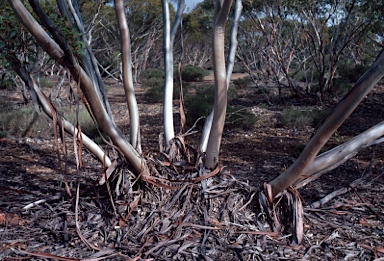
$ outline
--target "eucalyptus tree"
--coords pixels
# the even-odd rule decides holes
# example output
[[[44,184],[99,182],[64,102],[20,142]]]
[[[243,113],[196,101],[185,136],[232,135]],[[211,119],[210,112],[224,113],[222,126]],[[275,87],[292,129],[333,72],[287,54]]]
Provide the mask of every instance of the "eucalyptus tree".
[[[174,75],[173,77],[174,60],[173,55],[174,43],[176,35],[177,30],[181,22],[183,12],[185,8],[185,0],[178,0],[178,9],[176,13],[174,21],[171,27],[170,18],[169,4],[167,0],[162,0],[163,16],[163,22],[164,26],[163,31],[163,41],[164,63],[164,110],[163,114],[164,118],[164,127],[165,141],[168,146],[170,142],[174,137],[173,110],[173,83]]]
[[[183,16],[183,27],[184,49],[184,53],[183,62],[187,64],[194,65],[199,67],[203,67],[208,66],[212,56],[212,45],[211,47],[212,40],[211,36],[212,26],[212,6],[209,5],[208,1],[204,1],[197,4],[193,10]]]
[[[9,6],[6,6],[1,12],[0,42],[1,50],[0,60],[4,69],[8,70],[12,69],[23,82],[30,95],[32,101],[38,113],[41,108],[44,113],[53,120],[55,124],[59,125],[59,129],[65,131],[74,137],[76,141],[82,140],[82,144],[101,162],[108,168],[111,164],[111,160],[97,144],[83,133],[75,126],[65,119],[59,111],[55,107],[51,101],[41,90],[39,86],[31,75],[33,72],[32,68],[36,60],[34,58],[40,56],[41,50],[32,36],[22,27]],[[76,35],[76,31],[67,31],[69,40],[75,40]],[[55,134],[58,135],[55,127]]]
[[[92,31],[94,23],[102,6],[102,3],[99,3],[97,10],[91,22],[88,27],[87,29],[83,21],[77,1],[71,1],[57,0],[57,5],[61,15],[70,23],[73,28],[76,28],[79,34],[79,46],[80,50],[77,54],[80,58],[82,66],[96,87],[96,91],[100,92],[100,95],[107,111],[112,118],[112,113],[108,98],[101,77],[98,64],[93,51],[91,49],[91,45]],[[44,24],[46,19],[43,10],[40,6],[39,1],[29,1],[34,11],[39,17],[40,21]]]
[[[108,136],[122,158],[127,162],[131,172],[138,178],[147,180],[150,171],[146,159],[140,152],[140,136],[136,102],[134,95],[129,57],[125,57],[123,61],[124,67],[124,87],[126,91],[126,98],[131,117],[131,136],[129,140],[125,138],[108,113],[99,88],[77,58],[76,51],[67,41],[60,32],[60,28],[56,26],[37,1],[29,0],[37,17],[36,19],[20,0],[8,0],[12,10],[27,30],[46,53],[59,64],[66,68],[71,75],[82,95],[100,129]],[[382,142],[384,132],[382,124],[376,126],[350,141],[324,154],[317,156],[320,150],[338,128],[353,111],[367,94],[384,75],[384,52],[381,53],[371,67],[339,103],[323,122],[309,141],[301,155],[290,167],[276,178],[264,186],[264,190],[259,192],[259,200],[268,199],[266,205],[273,209],[273,198],[291,186],[303,186],[307,181],[319,176],[325,171],[334,167],[360,149],[374,143]],[[213,33],[212,37],[213,63],[215,83],[215,97],[212,121],[212,127],[209,128],[206,154],[200,153],[202,160],[197,163],[204,170],[218,170],[220,147],[225,119],[228,82],[232,70],[237,42],[236,38],[237,24],[241,7],[241,0],[236,1],[228,58],[225,57],[225,36],[227,20],[232,6],[233,0],[216,0],[213,19]],[[165,75],[172,75],[169,70],[173,71],[171,50],[172,36],[181,15],[183,1],[179,1],[179,10],[176,14],[175,27],[171,29],[167,12],[168,2],[163,0],[163,11],[166,30],[164,30],[165,62],[170,64],[166,67]],[[23,70],[23,66],[18,66],[17,72],[31,89],[35,90],[41,106],[45,108],[47,114],[51,115],[56,124],[60,122],[69,133],[78,136],[79,131],[62,119],[58,121],[55,110],[39,91],[27,75],[28,71]],[[121,39],[122,52],[124,56],[129,56],[130,49],[128,29],[124,12],[124,6],[121,0],[116,0],[114,6],[118,20]],[[103,150],[89,142],[90,149],[106,167],[114,168],[112,163]],[[167,142],[173,138],[172,132],[167,138]]]
[[[309,57],[319,74],[318,79],[319,90],[322,98],[325,92],[333,90],[333,82],[339,61],[342,55],[349,56],[345,51],[350,45],[357,45],[362,38],[366,36],[372,26],[377,20],[382,8],[382,4],[377,4],[370,1],[363,1],[356,0],[352,1],[293,1],[292,9],[299,18],[306,36],[303,45],[308,47]]]
[[[137,82],[139,74],[148,68],[154,68],[163,67],[162,45],[161,43],[163,22],[162,11],[162,5],[161,1],[155,0],[144,1],[138,0],[132,0],[130,1],[126,1],[126,11],[127,21],[130,28],[130,33],[132,48],[131,46],[132,52],[133,73],[134,81]],[[171,16],[174,14],[173,4],[168,8]]]
[[[115,0],[114,4],[118,23],[120,32],[121,45],[122,65],[122,72],[123,84],[129,113],[130,123],[130,142],[137,151],[141,153],[140,135],[139,126],[139,115],[137,103],[133,85],[132,68],[131,48],[130,39],[130,35],[128,26],[125,15],[125,8],[123,0]]]
[[[140,140],[137,128],[138,123],[135,119],[136,115],[135,100],[129,98],[133,97],[132,87],[132,75],[129,71],[129,60],[124,62],[125,68],[128,72],[125,78],[126,86],[127,100],[133,122],[130,126],[136,130],[130,132],[135,137],[131,137],[130,141],[126,140],[121,131],[117,128],[108,112],[99,88],[92,79],[93,73],[87,72],[85,63],[79,63],[74,52],[74,51],[41,6],[38,1],[30,0],[33,10],[37,15],[39,22],[37,22],[21,1],[9,1],[10,5],[17,16],[24,26],[41,46],[56,62],[64,67],[69,71],[77,85],[82,90],[84,97],[88,103],[93,116],[99,127],[111,140],[128,163],[132,166],[133,172],[138,175],[148,171],[145,161],[140,155],[139,143],[137,142]],[[211,147],[211,151],[207,155],[206,165],[211,169],[217,165],[218,161],[218,153],[225,116],[227,83],[226,76],[224,39],[225,35],[225,24],[233,1],[225,1],[217,1],[215,11],[213,44],[214,54],[213,58],[214,62],[216,89],[215,116],[212,130],[210,136],[211,143],[208,142],[208,147]],[[116,2],[115,8],[119,18],[119,25],[122,36],[123,43],[128,45],[122,47],[124,55],[129,55],[129,40],[125,31],[125,37],[122,32],[127,29],[122,14],[122,7],[120,2]],[[183,8],[183,2],[181,0],[179,10],[176,16],[175,22],[170,35],[168,30],[164,30],[165,39],[164,43],[166,47],[175,36],[175,32],[180,19]],[[75,7],[71,13],[79,30],[81,21]],[[168,3],[164,0],[164,20],[166,25],[169,18],[167,11]],[[166,68],[165,73],[172,76],[173,67],[171,62]],[[171,48],[165,48],[165,60],[169,59]],[[170,134],[167,138],[167,142],[174,137]],[[165,129],[171,124],[167,121],[165,125]],[[164,107],[169,106],[166,101]],[[85,38],[81,38],[80,41],[85,41]]]
[[[245,4],[243,18],[240,24],[240,34],[239,36],[242,40],[239,48],[238,57],[253,73],[257,73],[258,80],[270,81],[279,87],[280,95],[282,86],[288,87],[292,93],[297,94],[301,93],[292,77],[292,65],[294,62],[298,68],[301,61],[298,56],[301,48],[300,38],[302,34],[301,25],[297,15],[292,12],[289,1],[252,1]]]

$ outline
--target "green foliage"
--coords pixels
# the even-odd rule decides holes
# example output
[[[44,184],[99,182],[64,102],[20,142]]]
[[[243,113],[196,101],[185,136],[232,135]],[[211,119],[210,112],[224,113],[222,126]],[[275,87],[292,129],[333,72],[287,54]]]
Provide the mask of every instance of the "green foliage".
[[[51,88],[55,87],[55,82],[51,80],[47,77],[41,77],[39,78],[40,88]]]
[[[321,109],[316,109],[316,108],[309,110],[302,110],[294,108],[288,108],[283,110],[281,115],[280,116],[280,122],[284,128],[285,126],[289,127],[292,127],[297,128],[301,127],[308,126],[316,127],[320,122],[326,115],[327,114],[327,110]]]
[[[182,67],[182,73],[181,71],[182,76],[182,79],[187,82],[200,81],[202,81],[204,77],[208,75],[208,71],[207,71],[204,69],[196,66],[190,65],[186,65]]]
[[[9,135],[8,134],[6,131],[0,131],[0,138],[5,138]]]
[[[100,136],[97,125],[93,120],[87,110],[83,109],[80,109],[76,117],[76,112],[72,112],[65,114],[65,118],[75,126],[77,126],[76,121],[77,123],[76,118],[77,119],[81,127],[82,132],[92,139],[98,138]]]
[[[8,90],[12,89],[15,85],[15,84],[8,74],[4,73],[3,73],[2,77],[0,79],[0,89],[8,89]]]
[[[360,77],[369,69],[369,66],[359,64],[357,65],[344,64],[346,63],[339,65],[338,70],[339,76],[344,79],[348,82],[353,84],[357,82]]]
[[[340,78],[334,78],[333,81],[333,88],[336,94],[339,95],[343,95],[349,91],[349,89],[354,85],[346,80],[347,79],[342,78],[338,77]]]
[[[353,65],[346,63],[341,63],[338,68],[337,70],[338,74],[338,77],[333,78],[333,85],[334,89],[338,94],[342,95],[348,92],[349,90],[358,80],[369,68],[369,66],[361,65],[362,64],[357,65],[353,64]]]
[[[143,87],[147,89],[145,94],[145,98],[146,102],[153,103],[158,103],[162,101],[163,100],[164,84],[163,74],[164,74],[162,70],[155,68],[150,68],[142,72],[140,77],[142,82]]]
[[[52,21],[65,39],[67,43],[72,49],[73,53],[80,56],[84,56],[86,51],[85,50],[87,45],[81,38],[81,34],[76,26],[72,26],[72,25],[66,18],[61,16],[56,4],[56,2],[50,1],[41,1],[42,7]]]
[[[148,79],[155,78],[162,79],[164,75],[164,71],[156,68],[149,68],[141,72],[140,78],[143,83],[145,83]]]
[[[251,130],[259,119],[259,117],[254,114],[246,109],[246,108],[235,106],[236,107],[228,106],[227,110],[226,121],[226,127],[233,129],[241,129],[247,131],[247,130]]]
[[[237,64],[235,64],[233,68],[233,73],[246,73],[246,70],[241,66]]]
[[[197,88],[195,94],[188,96],[185,100],[186,113],[187,123],[190,126],[194,124],[197,119],[203,116],[206,116],[212,111],[214,102],[214,87],[212,84],[207,86],[201,86]],[[230,105],[231,101],[237,97],[237,90],[231,86],[228,91],[228,100],[229,104],[227,107],[226,123],[226,127],[231,128],[240,128],[246,130],[250,130],[258,119],[256,116],[242,107]],[[203,121],[199,122],[199,127],[203,126]]]
[[[155,78],[152,78],[148,80],[148,87],[145,93],[145,101],[149,103],[159,103],[163,102],[164,96],[164,80]],[[179,97],[179,88],[174,85],[173,95],[174,99]]]
[[[163,77],[164,73],[162,70],[154,68],[149,68],[142,72],[140,77],[142,82],[142,86],[147,89],[145,95],[145,101],[151,103],[159,103],[163,101],[164,95],[164,79]],[[177,83],[174,83],[173,97],[175,99],[179,97],[179,88]]]
[[[145,94],[145,101],[149,103],[158,103],[162,102],[163,98],[164,89],[163,85],[157,85],[159,86],[155,86],[148,88]]]
[[[20,25],[20,23],[11,9],[7,3],[0,11],[0,66],[5,69],[9,69],[13,66],[18,63],[18,57],[21,53],[23,57],[30,52],[33,56],[35,54],[34,50],[31,46],[33,42],[29,33],[26,33],[24,29]]]
[[[192,126],[199,117],[206,116],[211,112],[213,107],[214,101],[214,86],[210,85],[198,87],[195,94],[187,97],[185,100],[186,114],[186,118],[188,126]],[[202,127],[202,121],[200,125]]]
[[[253,81],[250,76],[245,76],[247,77],[239,78],[233,81],[233,84],[237,87],[235,88],[241,89],[245,89],[252,85],[253,83],[254,85]]]

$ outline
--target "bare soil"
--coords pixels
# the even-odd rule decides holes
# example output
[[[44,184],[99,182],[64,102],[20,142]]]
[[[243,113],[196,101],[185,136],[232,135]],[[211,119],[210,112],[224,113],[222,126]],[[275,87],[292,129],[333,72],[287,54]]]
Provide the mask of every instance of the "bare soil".
[[[160,236],[149,237],[154,242],[136,242],[132,245],[125,245],[120,242],[133,242],[136,235],[122,234],[116,227],[128,226],[122,220],[111,216],[108,194],[95,183],[102,174],[102,167],[87,151],[83,151],[83,166],[77,170],[72,138],[66,137],[65,141],[68,155],[64,155],[61,141],[56,148],[52,130],[48,129],[46,135],[26,132],[24,137],[10,134],[0,141],[0,260],[75,260],[79,259],[96,260],[180,260],[270,260],[384,260],[384,163],[383,144],[363,150],[353,159],[300,190],[304,207],[304,240],[300,246],[289,245],[289,230],[276,236],[270,234],[244,233],[239,235],[226,227],[214,226],[219,230],[218,235],[230,238],[210,248],[206,249],[206,258],[187,249],[200,249],[210,233],[207,224],[195,224],[190,235],[193,239],[183,238],[174,256],[167,257],[156,255],[156,251],[174,239]],[[279,116],[283,108],[307,106],[301,99],[287,96],[284,100],[271,97],[273,105],[259,106],[267,103],[263,95],[251,89],[241,91],[237,102],[249,105],[249,110],[261,118],[250,131],[225,128],[221,153],[222,174],[235,177],[244,194],[247,187],[256,189],[262,184],[271,180],[293,163],[300,145],[306,143],[315,129],[311,126],[302,126],[294,128],[285,128],[279,124]],[[335,146],[383,120],[384,112],[384,86],[379,86],[363,102],[329,142],[327,148]],[[159,149],[159,135],[162,130],[161,104],[146,104],[143,88],[138,88],[137,95],[139,105],[144,156]],[[108,92],[116,123],[123,132],[128,135],[128,116],[122,86],[117,83],[107,80]],[[12,91],[2,90],[0,94],[0,108],[23,108],[21,96]],[[310,205],[340,188],[346,191],[320,207],[314,208]],[[188,143],[195,147],[199,138],[198,133],[186,138]],[[76,187],[80,184],[80,203],[76,203]],[[76,205],[80,213],[76,222],[75,217]],[[358,184],[351,186],[352,182],[362,177]],[[69,187],[71,195],[65,191],[65,182]],[[160,219],[163,229],[166,221]],[[251,189],[245,197],[253,194]],[[179,114],[175,108],[176,120]],[[208,76],[205,81],[213,81]],[[185,247],[187,255],[182,255]],[[197,242],[199,246],[190,247]],[[165,217],[164,213],[158,217]]]

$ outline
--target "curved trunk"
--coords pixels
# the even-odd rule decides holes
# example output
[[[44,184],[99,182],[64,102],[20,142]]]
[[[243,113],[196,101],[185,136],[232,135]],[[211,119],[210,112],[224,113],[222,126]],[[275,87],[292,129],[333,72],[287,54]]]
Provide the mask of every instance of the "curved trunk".
[[[185,0],[178,0],[178,7],[175,18],[174,22],[171,29],[170,20],[169,5],[168,0],[162,0],[164,30],[163,33],[163,45],[165,73],[164,78],[164,103],[163,105],[164,129],[166,145],[169,145],[170,140],[174,138],[175,134],[174,133],[173,110],[173,63],[173,49],[174,41],[177,29],[181,22],[182,14],[185,7]]]
[[[242,4],[241,0],[235,0],[235,13],[233,21],[231,26],[229,51],[228,53],[226,71],[226,79],[227,89],[228,89],[234,65],[237,46],[238,44],[237,38],[238,26],[241,15],[242,9]],[[200,151],[206,152],[207,148],[209,135],[211,130],[213,118],[213,109],[210,114],[206,118],[202,132],[202,135],[200,141]]]
[[[68,19],[72,26],[77,28],[80,34],[79,39],[81,41],[85,44],[85,46],[79,56],[80,61],[82,66],[87,73],[90,78],[95,86],[97,86],[97,91],[99,91],[101,95],[102,99],[107,111],[112,119],[112,112],[102,80],[100,72],[97,61],[92,50],[90,46],[90,40],[86,38],[86,33],[84,28],[84,24],[81,18],[80,14],[79,7],[76,1],[56,0],[60,13]],[[100,5],[98,11],[100,10]],[[67,7],[66,2],[68,5]],[[32,1],[38,1],[34,0]]]
[[[384,52],[381,52],[378,58],[368,71],[363,75],[349,92],[339,103],[332,112],[325,120],[314,135],[310,140],[297,160],[283,173],[269,183],[272,188],[273,197],[290,186],[300,178],[307,175],[307,171],[313,162],[320,150],[333,134],[355,109],[361,101],[384,75]]]
[[[15,71],[20,77],[28,86],[29,88],[33,89],[36,94],[38,102],[46,115],[52,119],[53,119],[53,112],[58,116],[57,112],[49,99],[42,93],[40,89],[33,80],[27,72],[19,66],[15,66],[14,69]],[[111,161],[109,157],[105,153],[96,143],[83,133],[81,133],[81,141],[84,146],[107,168],[111,165]],[[76,136],[80,136],[79,130],[69,122],[62,117],[58,122],[59,126],[61,123],[65,131],[74,137]]]
[[[313,162],[308,168],[305,173],[305,177],[299,178],[294,184],[294,188],[299,188],[303,187],[310,182],[318,178],[323,174],[337,167],[357,154],[359,150],[363,149],[377,143],[383,142],[384,130],[384,121],[383,121],[357,136],[356,136],[349,141],[334,148],[316,157]]]
[[[210,132],[206,156],[205,166],[210,169],[215,168],[218,162],[222,135],[224,126],[227,102],[227,90],[226,73],[225,54],[224,56],[225,48],[224,44],[225,36],[225,24],[232,4],[232,0],[225,0],[221,2],[216,0],[215,15],[215,19],[213,29],[213,63],[215,83],[215,99],[214,103],[212,127]]]
[[[129,111],[130,123],[130,142],[134,148],[141,152],[140,136],[139,125],[139,116],[137,103],[133,84],[132,69],[131,48],[129,30],[125,15],[124,8],[124,0],[115,0],[115,10],[118,24],[120,32],[121,43],[122,65],[122,72],[123,84]]]
[[[90,79],[86,73],[75,60],[73,56],[66,56],[63,51],[56,42],[52,40],[49,36],[26,9],[20,0],[9,1],[12,8],[19,19],[42,47],[52,58],[60,64],[68,69],[82,91],[101,130],[102,130],[110,137],[112,141],[120,150],[126,159],[133,167],[136,174],[140,174],[143,170],[144,166],[144,162],[136,150],[132,147],[130,143],[126,141],[122,133],[118,130],[109,116],[102,102],[98,92],[95,89]]]

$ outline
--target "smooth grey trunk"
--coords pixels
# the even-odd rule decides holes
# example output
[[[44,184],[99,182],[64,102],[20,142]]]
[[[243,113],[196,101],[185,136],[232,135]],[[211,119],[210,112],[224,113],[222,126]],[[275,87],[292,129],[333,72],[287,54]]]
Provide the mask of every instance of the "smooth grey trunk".
[[[171,29],[170,21],[170,17],[169,6],[168,0],[162,0],[163,16],[163,21],[164,25],[163,32],[163,41],[164,63],[165,68],[164,77],[164,102],[163,107],[164,127],[165,141],[167,146],[169,143],[175,136],[174,132],[173,111],[173,67],[174,63],[173,54],[173,49],[174,41],[177,29],[181,22],[182,14],[185,8],[185,0],[178,0],[178,7],[175,18]]]
[[[310,140],[297,160],[283,173],[269,183],[272,188],[272,194],[274,196],[286,189],[299,179],[307,175],[307,171],[313,162],[320,150],[333,134],[355,109],[364,98],[384,75],[384,52],[381,52],[379,56],[372,66],[358,81],[354,86],[339,103],[332,112],[325,120],[314,135]]]
[[[230,35],[230,43],[228,55],[227,59],[226,74],[226,80],[227,90],[229,87],[230,80],[232,73],[233,69],[235,60],[236,51],[238,43],[237,38],[238,26],[241,15],[242,9],[242,0],[235,0],[235,8],[233,21],[231,26]],[[200,149],[202,152],[206,152],[208,140],[212,125],[214,111],[212,110],[206,119],[203,127],[202,134],[200,142]]]
[[[15,66],[15,72],[19,75],[23,82],[27,84],[29,88],[33,89],[36,94],[39,103],[42,109],[47,116],[53,119],[54,115],[58,118],[57,122],[59,126],[62,125],[65,131],[74,137],[81,138],[81,143],[102,163],[105,168],[107,168],[111,165],[111,161],[109,157],[105,153],[96,143],[83,133],[80,133],[76,127],[59,115],[50,100],[42,93],[40,89],[34,81],[32,77],[24,70],[18,66]]]
[[[130,123],[130,142],[135,149],[141,153],[139,113],[134,89],[132,71],[131,47],[129,30],[128,25],[126,20],[124,2],[123,0],[115,0],[115,10],[118,24],[120,32],[121,45],[122,65],[122,72],[123,84],[127,103],[129,111]]]
[[[87,39],[83,21],[82,21],[78,5],[76,1],[68,0],[66,1],[67,5],[63,2],[66,0],[57,0],[60,12],[67,17],[68,21],[75,27],[77,28],[81,36],[79,37],[81,41],[85,43],[85,50],[84,48],[85,55],[81,54],[79,56],[82,66],[87,73],[91,80],[93,81],[94,85],[101,94],[101,96],[107,111],[113,120],[111,107],[110,106],[101,76],[97,61],[92,50],[90,46],[90,39]],[[69,10],[68,10],[67,6],[68,4]]]
[[[305,173],[305,177],[299,178],[294,184],[294,188],[299,188],[303,187],[310,182],[318,178],[323,174],[337,167],[357,154],[359,150],[363,149],[370,146],[383,142],[384,130],[384,121],[353,138],[349,141],[334,148],[316,157],[313,162],[308,168]]]
[[[225,120],[227,101],[227,87],[226,78],[225,49],[224,43],[225,37],[225,26],[233,0],[224,0],[222,1],[216,0],[213,32],[213,64],[215,83],[215,97],[213,113],[213,118],[211,130],[209,136],[205,163],[205,167],[209,169],[214,169],[218,164],[221,141]]]

